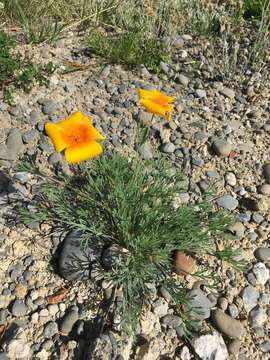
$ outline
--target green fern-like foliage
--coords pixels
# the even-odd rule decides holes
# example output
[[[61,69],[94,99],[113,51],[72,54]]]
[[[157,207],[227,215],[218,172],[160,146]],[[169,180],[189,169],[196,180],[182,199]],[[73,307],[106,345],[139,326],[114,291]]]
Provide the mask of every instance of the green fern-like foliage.
[[[127,324],[127,330],[135,325],[142,307],[147,302],[150,295],[149,284],[153,284],[157,287],[171,278],[173,270],[173,255],[176,250],[180,250],[200,256],[207,254],[216,255],[213,238],[217,237],[222,238],[232,219],[224,213],[214,211],[210,200],[207,196],[200,204],[174,207],[175,200],[181,191],[183,176],[162,159],[149,163],[137,158],[129,159],[116,153],[110,156],[104,156],[80,168],[74,177],[48,178],[41,185],[41,191],[31,204],[35,211],[30,212],[26,209],[20,211],[22,220],[27,224],[32,221],[43,221],[62,228],[77,230],[81,232],[85,241],[84,246],[89,246],[93,242],[99,241],[105,244],[114,244],[124,250],[114,261],[112,269],[105,276],[114,282],[115,286],[122,289],[124,294],[123,310]],[[234,255],[226,253],[226,260],[230,260],[228,255]]]

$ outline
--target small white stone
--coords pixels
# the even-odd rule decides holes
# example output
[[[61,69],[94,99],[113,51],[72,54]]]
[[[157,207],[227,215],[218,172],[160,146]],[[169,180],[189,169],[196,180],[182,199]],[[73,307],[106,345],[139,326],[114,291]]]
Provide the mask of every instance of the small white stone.
[[[64,303],[60,303],[59,305],[59,309],[61,312],[65,312],[66,308],[66,305]]]
[[[191,357],[189,350],[187,346],[185,346],[181,349],[180,354],[180,356],[181,360],[190,360],[190,355]]]
[[[50,354],[44,349],[43,349],[36,354],[36,359],[43,360],[47,360],[49,358]]]
[[[22,341],[14,339],[15,340],[11,340],[7,347],[7,353],[9,358],[12,359],[30,359],[32,354],[32,352],[30,346]]]
[[[48,317],[49,315],[49,311],[47,309],[43,309],[39,312],[39,316],[44,317]]]
[[[54,316],[58,313],[59,309],[58,305],[56,304],[51,304],[48,306],[48,310],[50,314],[50,315]]]
[[[31,317],[31,322],[35,324],[38,323],[39,319],[39,314],[36,312],[32,314]]]
[[[235,174],[232,172],[228,172],[225,176],[225,180],[227,184],[231,186],[235,186],[237,182]]]
[[[267,269],[264,263],[260,262],[259,262],[255,264],[253,268],[253,272],[256,278],[258,283],[261,285],[265,285],[269,278],[269,269]]]

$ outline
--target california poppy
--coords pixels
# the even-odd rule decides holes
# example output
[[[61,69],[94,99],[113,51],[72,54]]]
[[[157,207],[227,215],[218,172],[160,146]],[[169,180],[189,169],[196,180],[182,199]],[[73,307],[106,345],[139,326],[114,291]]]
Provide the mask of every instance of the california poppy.
[[[157,114],[163,117],[169,121],[171,118],[171,114],[174,108],[172,104],[176,99],[165,94],[157,90],[149,90],[139,89],[138,92],[140,100],[141,105],[149,112],[155,114]]]
[[[52,141],[56,151],[59,152],[65,150],[65,157],[69,163],[77,163],[100,155],[104,151],[101,145],[98,141],[104,140],[104,137],[95,128],[88,117],[79,111],[73,114],[66,119],[57,123],[45,123],[45,131]]]

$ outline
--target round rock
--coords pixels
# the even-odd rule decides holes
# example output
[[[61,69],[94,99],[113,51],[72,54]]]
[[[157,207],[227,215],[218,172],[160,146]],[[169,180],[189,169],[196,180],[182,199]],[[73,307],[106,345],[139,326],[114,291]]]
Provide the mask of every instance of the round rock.
[[[162,319],[161,321],[163,325],[167,326],[171,328],[175,328],[179,326],[182,322],[181,318],[179,316],[173,315],[165,315]]]
[[[258,192],[261,194],[266,195],[270,195],[270,185],[265,183],[265,184],[260,185],[258,188]]]
[[[256,278],[258,283],[261,285],[265,285],[269,278],[269,269],[267,269],[264,263],[260,262],[257,262],[253,267],[253,274],[254,274]]]
[[[230,195],[224,195],[216,200],[216,202],[219,206],[228,210],[233,210],[237,208],[239,203],[237,202],[239,201]]]
[[[218,139],[214,141],[212,145],[213,150],[215,153],[217,155],[221,157],[226,157],[231,153],[232,149],[232,144],[231,144],[220,139]]]
[[[56,334],[58,333],[58,326],[56,322],[52,321],[51,321],[47,323],[44,328],[43,334],[46,339],[50,339],[51,338]]]
[[[256,306],[259,298],[259,294],[255,287],[254,287],[250,285],[245,288],[244,289],[242,292],[242,297],[245,309],[248,312]]]
[[[261,261],[265,262],[270,261],[270,248],[264,247],[260,247],[255,250],[255,254],[254,252],[256,258]]]
[[[17,317],[24,316],[27,314],[28,310],[27,306],[26,305],[23,301],[19,300],[15,300],[15,301],[12,306],[11,311],[13,315]]]

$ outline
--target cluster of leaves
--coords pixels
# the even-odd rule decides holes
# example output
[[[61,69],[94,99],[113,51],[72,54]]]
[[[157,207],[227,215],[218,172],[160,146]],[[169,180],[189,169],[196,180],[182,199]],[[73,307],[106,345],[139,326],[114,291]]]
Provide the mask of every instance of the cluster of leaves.
[[[22,89],[28,93],[36,82],[41,85],[48,85],[48,75],[54,71],[54,66],[50,63],[44,66],[35,66],[30,60],[23,58],[19,52],[15,52],[14,49],[16,45],[16,39],[2,31],[0,31],[0,88],[4,93],[5,100],[9,102],[12,100],[12,91],[15,89]]]
[[[164,44],[158,39],[152,36],[147,38],[143,32],[139,31],[130,31],[115,35],[105,35],[100,32],[95,31],[90,34],[88,45],[95,53],[112,62],[117,63],[121,63],[132,67],[137,66],[140,64],[144,64],[148,70],[155,72],[159,72],[161,61],[168,61],[168,53]]]
[[[76,175],[72,178],[60,177],[48,179],[42,184],[40,192],[31,203],[31,212],[28,208],[20,209],[20,218],[26,225],[34,221],[51,223],[53,226],[80,231],[83,235],[85,246],[91,246],[91,242],[100,242],[107,245],[113,244],[124,250],[115,257],[112,270],[107,273],[108,279],[113,281],[114,285],[123,290],[124,296],[123,312],[127,330],[133,327],[138,319],[142,307],[148,300],[150,296],[149,283],[157,287],[172,277],[174,251],[180,250],[200,256],[207,254],[233,262],[234,256],[233,251],[222,254],[216,251],[214,243],[215,236],[220,239],[226,235],[226,230],[232,219],[224,212],[214,212],[209,198],[205,198],[201,203],[194,205],[177,207],[173,205],[181,190],[183,179],[181,175],[162,159],[147,164],[136,158],[130,160],[118,154],[104,156],[89,165],[80,166]],[[20,170],[30,170],[29,166]]]

